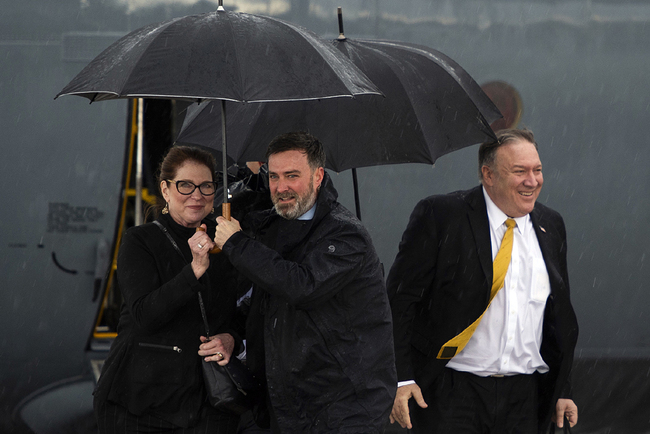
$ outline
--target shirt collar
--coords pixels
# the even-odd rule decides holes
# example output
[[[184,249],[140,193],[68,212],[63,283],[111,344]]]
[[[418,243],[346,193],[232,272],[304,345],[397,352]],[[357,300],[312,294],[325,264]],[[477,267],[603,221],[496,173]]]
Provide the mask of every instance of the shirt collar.
[[[484,187],[482,187],[483,193],[485,199],[489,223],[492,231],[495,231],[502,226],[509,217],[494,203],[486,191]],[[523,234],[528,226],[530,215],[526,214],[525,216],[514,218],[516,224],[516,228]]]
[[[299,220],[312,220],[315,214],[316,206],[316,202],[312,207],[312,208],[296,219]]]

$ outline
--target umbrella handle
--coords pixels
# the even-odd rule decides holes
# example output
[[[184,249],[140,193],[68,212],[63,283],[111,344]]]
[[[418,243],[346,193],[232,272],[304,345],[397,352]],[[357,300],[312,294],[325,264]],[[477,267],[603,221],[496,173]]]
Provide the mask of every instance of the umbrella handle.
[[[228,220],[231,220],[231,204],[229,203],[223,203],[222,206],[222,216]],[[221,251],[222,250],[215,246],[215,247],[208,252],[211,254],[217,254],[221,252]],[[204,231],[206,230],[201,227],[196,227],[196,231]]]

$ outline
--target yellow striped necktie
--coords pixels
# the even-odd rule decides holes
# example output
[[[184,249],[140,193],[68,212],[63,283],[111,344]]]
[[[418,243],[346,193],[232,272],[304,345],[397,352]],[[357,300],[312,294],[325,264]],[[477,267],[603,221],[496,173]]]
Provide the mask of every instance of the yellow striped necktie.
[[[480,317],[459,334],[444,344],[441,348],[437,356],[438,359],[451,359],[463,349],[466,345],[475,331],[497,293],[504,285],[505,278],[511,259],[513,240],[513,231],[516,223],[514,219],[508,218],[505,222],[507,229],[502,239],[501,245],[493,262],[493,282],[489,302],[485,310]]]

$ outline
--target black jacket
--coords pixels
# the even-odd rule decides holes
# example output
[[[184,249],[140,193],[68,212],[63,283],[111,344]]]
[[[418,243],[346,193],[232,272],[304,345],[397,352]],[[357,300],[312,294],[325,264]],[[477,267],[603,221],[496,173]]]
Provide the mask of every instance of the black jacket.
[[[272,210],[257,214],[252,223],[258,240],[239,232],[232,236],[224,246],[224,251],[237,269],[254,282],[253,301],[247,324],[248,361],[255,372],[266,379],[273,409],[282,432],[365,432],[383,432],[394,397],[396,385],[390,312],[380,263],[369,235],[358,220],[336,201],[337,193],[326,173],[318,197],[315,217],[311,221],[285,220]]]
[[[414,379],[421,388],[425,389],[431,386],[448,361],[435,358],[444,343],[459,333],[480,316],[487,306],[492,282],[492,258],[489,227],[486,205],[481,186],[469,190],[425,198],[415,207],[399,247],[399,252],[388,276],[387,285],[393,313],[397,368],[400,381]],[[571,389],[569,379],[578,332],[578,325],[570,300],[566,253],[566,235],[563,220],[557,212],[537,202],[530,216],[548,272],[551,290],[545,309],[541,354],[551,371],[542,378],[540,386],[540,429],[544,430],[548,425],[550,413],[559,397],[570,397]]]
[[[149,413],[182,427],[195,425],[201,404],[205,401],[200,355],[198,351],[201,336],[206,334],[196,293],[201,290],[212,335],[227,332],[236,335],[229,325],[235,311],[234,270],[223,255],[211,255],[209,268],[200,280],[196,279],[190,265],[192,255],[187,241],[196,231],[177,224],[166,214],[157,219],[166,227],[185,257],[181,257],[159,227],[151,223],[129,229],[124,236],[119,251],[117,269],[117,280],[124,299],[116,338],[105,363],[95,393],[95,400],[107,400],[120,405],[137,415]]]

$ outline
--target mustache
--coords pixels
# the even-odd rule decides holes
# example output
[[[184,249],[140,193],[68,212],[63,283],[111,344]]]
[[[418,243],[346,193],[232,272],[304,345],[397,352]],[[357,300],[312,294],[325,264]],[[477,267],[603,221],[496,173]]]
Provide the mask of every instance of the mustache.
[[[277,193],[273,196],[276,198],[279,199],[287,199],[294,198],[297,196],[295,192],[291,191],[287,192],[279,193]]]

